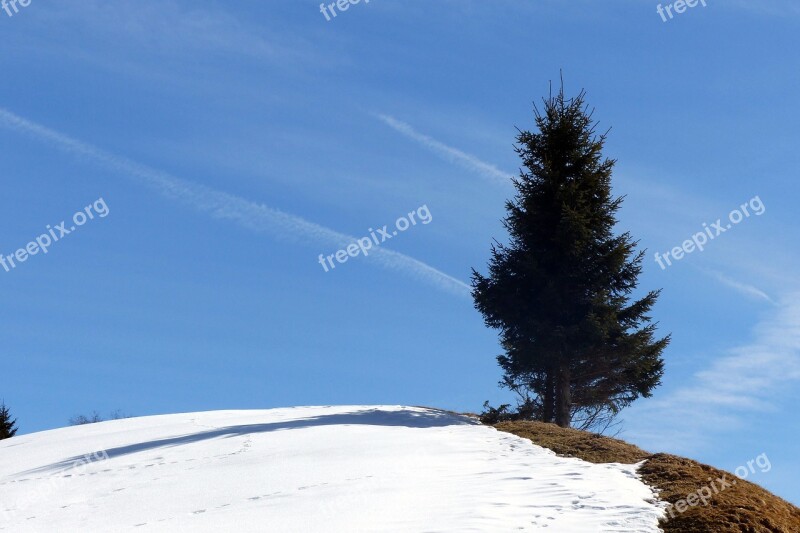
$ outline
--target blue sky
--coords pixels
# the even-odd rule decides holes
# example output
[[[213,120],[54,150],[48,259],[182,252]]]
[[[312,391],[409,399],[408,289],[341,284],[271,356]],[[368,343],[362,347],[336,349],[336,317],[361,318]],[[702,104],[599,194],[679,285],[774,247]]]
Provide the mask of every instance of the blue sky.
[[[371,0],[326,21],[316,1],[33,2],[10,17],[0,10],[0,185],[0,252],[6,257],[101,198],[109,210],[7,272],[0,267],[2,363],[0,391],[26,433],[61,426],[74,414],[119,409],[135,415],[218,409],[353,403],[413,404],[477,412],[484,400],[500,403],[497,334],[485,328],[465,289],[471,268],[485,269],[492,238],[502,239],[503,201],[513,192],[505,176],[516,174],[515,127],[532,129],[532,102],[539,101],[562,70],[568,94],[584,88],[602,128],[611,127],[605,155],[616,158],[615,193],[628,195],[620,214],[619,231],[630,230],[648,252],[640,288],[664,288],[653,316],[672,337],[663,387],[624,413],[624,438],[653,451],[680,453],[731,470],[766,452],[773,468],[750,479],[799,504],[797,445],[800,417],[792,402],[800,380],[800,316],[796,216],[800,69],[796,68],[800,12],[789,0],[709,1],[663,22],[654,2],[410,0]],[[326,273],[319,258],[424,205],[432,217]],[[654,260],[757,195],[765,207],[663,271]]]

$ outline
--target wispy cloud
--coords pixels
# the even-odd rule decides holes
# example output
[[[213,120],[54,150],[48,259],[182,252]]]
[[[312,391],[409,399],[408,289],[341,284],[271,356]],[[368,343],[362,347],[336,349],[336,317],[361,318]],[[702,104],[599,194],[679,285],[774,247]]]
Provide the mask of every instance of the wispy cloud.
[[[791,384],[800,380],[800,294],[791,294],[780,301],[772,312],[755,327],[752,341],[727,351],[716,359],[706,368],[696,373],[689,382],[661,398],[648,401],[632,411],[634,424],[630,432],[645,440],[653,440],[652,444],[662,446],[665,428],[674,436],[673,451],[692,451],[713,437],[714,433],[730,432],[743,426],[748,418],[777,409],[776,400]]]
[[[196,3],[170,0],[166,0],[156,3],[145,3],[132,0],[120,0],[112,4],[98,0],[85,0],[79,3],[54,6],[42,19],[51,26],[68,24],[72,28],[79,27],[90,38],[104,38],[114,36],[113,47],[135,46],[141,52],[155,52],[161,57],[187,54],[216,54],[225,53],[256,58],[263,61],[279,60],[288,54],[295,60],[300,56],[292,49],[280,43],[287,33],[282,31],[281,39],[248,21],[238,19],[231,9],[203,8]],[[300,40],[294,38],[295,45]]]
[[[455,162],[463,167],[479,174],[495,183],[509,185],[513,176],[500,170],[496,167],[460,150],[449,146],[431,137],[416,131],[408,124],[387,115],[380,114],[376,117],[395,130],[409,138],[418,142],[449,161]]]
[[[745,295],[759,299],[765,300],[774,304],[776,303],[763,291],[754,286],[734,280],[716,271],[706,271],[721,283]]]
[[[66,152],[92,161],[104,167],[128,176],[153,189],[164,196],[190,206],[215,218],[231,220],[244,227],[257,232],[267,233],[277,238],[294,240],[343,249],[347,244],[355,242],[356,238],[309,221],[297,216],[180,178],[170,174],[104,151],[90,144],[77,140],[0,108],[0,125],[26,134]],[[463,282],[409,256],[384,248],[373,249],[367,258],[388,269],[402,273],[446,291],[461,296],[469,295],[469,286]]]

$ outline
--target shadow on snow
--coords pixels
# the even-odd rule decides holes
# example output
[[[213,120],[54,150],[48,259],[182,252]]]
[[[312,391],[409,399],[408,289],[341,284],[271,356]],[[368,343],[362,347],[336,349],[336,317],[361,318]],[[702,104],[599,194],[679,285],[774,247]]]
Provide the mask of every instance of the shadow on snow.
[[[171,447],[201,442],[218,438],[228,438],[267,432],[336,425],[346,426],[351,425],[365,425],[391,427],[426,428],[441,427],[456,425],[473,425],[479,423],[465,416],[437,410],[414,411],[405,409],[398,411],[385,411],[378,409],[371,409],[344,413],[315,416],[306,418],[259,424],[246,424],[223,427],[196,433],[144,442],[104,450],[108,459],[160,448]],[[103,454],[102,450],[73,457],[52,464],[23,472],[17,475],[26,475],[45,472],[57,472],[69,470],[76,462],[85,461],[85,457],[92,455],[96,457]]]

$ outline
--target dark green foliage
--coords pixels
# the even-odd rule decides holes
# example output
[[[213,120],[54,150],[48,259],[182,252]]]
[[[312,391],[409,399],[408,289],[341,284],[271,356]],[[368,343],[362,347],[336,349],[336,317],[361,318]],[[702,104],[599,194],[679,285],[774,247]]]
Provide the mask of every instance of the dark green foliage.
[[[18,429],[16,426],[16,419],[12,419],[10,412],[3,401],[0,405],[0,440],[1,440],[13,437],[16,433]]]
[[[480,421],[484,424],[489,425],[493,425],[505,421],[517,420],[517,415],[510,410],[510,404],[503,404],[496,408],[491,406],[487,400],[484,404],[484,410],[479,416]]]
[[[473,297],[488,326],[500,330],[500,340],[505,353],[497,358],[504,372],[502,385],[518,393],[530,418],[567,426],[574,422],[585,427],[609,420],[639,396],[650,396],[652,389],[659,385],[663,370],[661,355],[670,337],[657,339],[648,315],[659,293],[653,290],[634,302],[628,296],[636,288],[644,252],[638,252],[629,232],[614,236],[613,229],[622,200],[611,195],[611,174],[615,162],[601,156],[606,135],[597,135],[591,113],[587,112],[583,92],[571,100],[564,97],[563,86],[559,93],[544,100],[544,113],[534,112],[538,132],[519,131],[516,150],[524,167],[514,182],[517,193],[506,205],[507,215],[503,223],[509,234],[509,244],[494,243],[487,277],[473,270]]]
[[[496,408],[491,406],[487,400],[483,405],[484,411],[478,416],[481,422],[488,425],[493,425],[498,423],[507,421],[528,420],[538,419],[538,413],[532,403],[523,401],[518,403],[516,411],[511,411],[511,404],[503,404]]]

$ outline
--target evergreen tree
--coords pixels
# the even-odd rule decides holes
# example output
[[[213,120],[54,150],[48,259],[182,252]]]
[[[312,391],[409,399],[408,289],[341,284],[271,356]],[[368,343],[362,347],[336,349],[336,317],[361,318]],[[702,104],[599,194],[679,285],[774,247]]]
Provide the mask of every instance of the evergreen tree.
[[[16,420],[11,418],[11,414],[3,401],[0,405],[0,440],[1,440],[13,437],[16,433],[18,428],[16,426]]]
[[[640,396],[649,397],[663,374],[661,354],[669,341],[669,336],[657,339],[648,314],[661,291],[651,291],[638,300],[630,301],[630,293],[636,288],[644,252],[638,252],[629,232],[614,236],[613,229],[622,199],[612,197],[611,178],[614,161],[601,156],[606,137],[595,133],[595,124],[585,105],[583,91],[576,98],[565,99],[563,85],[558,94],[544,99],[544,114],[535,108],[535,123],[539,132],[519,131],[516,150],[524,165],[518,178],[513,179],[517,195],[506,203],[504,226],[509,233],[509,244],[493,244],[487,277],[473,270],[472,287],[476,307],[483,315],[487,326],[498,329],[504,354],[497,358],[504,373],[502,385],[521,394],[520,416],[570,426],[577,414],[582,428],[612,417]]]

